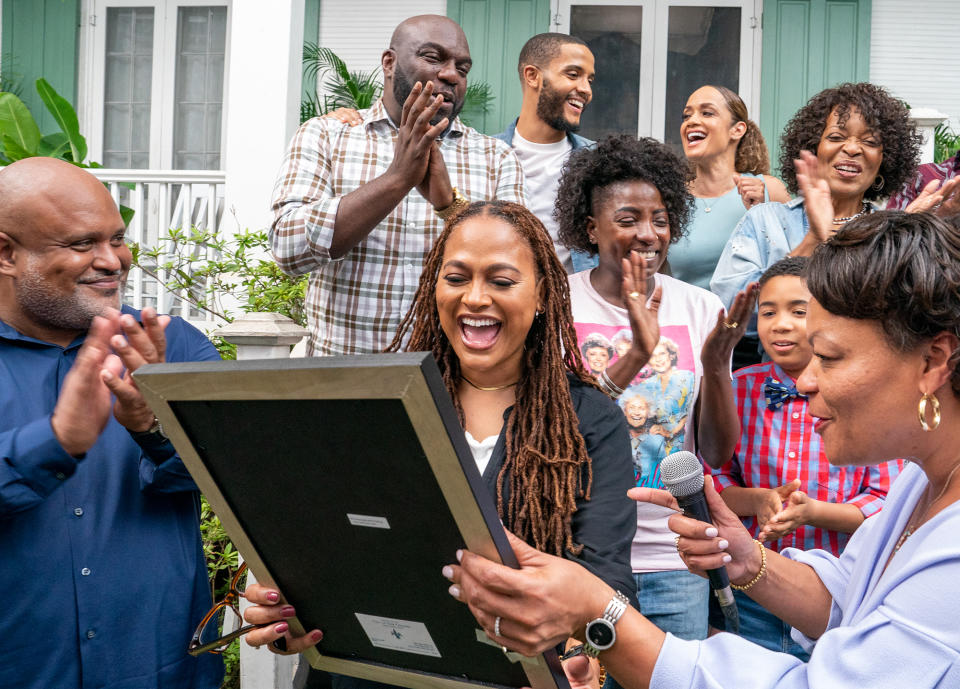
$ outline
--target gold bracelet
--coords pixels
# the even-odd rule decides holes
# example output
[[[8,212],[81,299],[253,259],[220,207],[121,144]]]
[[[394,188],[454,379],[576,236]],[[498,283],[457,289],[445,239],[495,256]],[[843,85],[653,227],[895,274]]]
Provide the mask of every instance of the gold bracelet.
[[[766,571],[766,559],[765,548],[759,540],[754,539],[754,543],[756,543],[760,549],[761,561],[761,565],[760,569],[754,578],[748,583],[744,585],[739,585],[731,583],[731,587],[735,590],[740,591],[746,591],[755,585],[764,575]]]
[[[445,220],[471,203],[460,193],[456,187],[452,187],[453,197],[453,201],[447,207],[440,209],[434,209],[436,214],[440,219]]]

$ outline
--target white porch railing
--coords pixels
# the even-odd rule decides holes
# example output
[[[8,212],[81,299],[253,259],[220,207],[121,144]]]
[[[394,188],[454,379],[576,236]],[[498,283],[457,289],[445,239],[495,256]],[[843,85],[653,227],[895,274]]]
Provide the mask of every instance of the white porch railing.
[[[198,170],[133,170],[100,168],[90,170],[96,177],[108,185],[115,201],[135,211],[128,229],[128,240],[146,248],[170,246],[163,241],[171,229],[180,228],[188,232],[193,228],[220,230],[223,217],[225,172]],[[157,267],[159,281],[138,268],[131,269],[124,301],[137,309],[152,305],[161,312],[180,316],[206,329],[217,322],[212,314],[192,306],[164,287],[169,277],[164,269]],[[197,250],[196,259],[210,258]],[[162,266],[165,261],[162,253],[157,266]]]

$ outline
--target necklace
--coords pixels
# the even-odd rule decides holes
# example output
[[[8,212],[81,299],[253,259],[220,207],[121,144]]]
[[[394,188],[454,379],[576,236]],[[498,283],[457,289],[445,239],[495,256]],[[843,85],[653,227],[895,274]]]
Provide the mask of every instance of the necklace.
[[[496,391],[501,390],[517,385],[519,381],[497,386],[493,386],[487,387],[478,385],[470,380],[465,376],[461,374],[461,378],[471,386],[478,390],[483,391]]]
[[[852,220],[862,216],[870,211],[871,209],[868,203],[864,201],[860,211],[854,215],[850,216],[835,218],[832,221],[833,224],[838,226],[843,225]]]
[[[960,462],[958,462],[948,475],[944,485],[939,494],[928,504],[917,523],[917,526],[909,525],[905,530],[896,543],[892,553],[896,554],[906,541],[916,530],[924,520],[931,507],[944,495],[949,486],[954,475],[960,467]]]

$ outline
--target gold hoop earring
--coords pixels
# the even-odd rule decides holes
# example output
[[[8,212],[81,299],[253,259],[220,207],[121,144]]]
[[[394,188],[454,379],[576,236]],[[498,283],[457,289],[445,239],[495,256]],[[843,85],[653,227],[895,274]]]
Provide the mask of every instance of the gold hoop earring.
[[[882,175],[878,175],[872,187],[877,191],[882,190],[885,184],[885,180]]]
[[[938,428],[941,421],[941,409],[939,401],[934,394],[924,393],[918,405],[918,415],[920,424],[924,431],[929,432]],[[932,424],[928,424],[926,419],[927,405],[928,401],[931,403],[933,416]]]

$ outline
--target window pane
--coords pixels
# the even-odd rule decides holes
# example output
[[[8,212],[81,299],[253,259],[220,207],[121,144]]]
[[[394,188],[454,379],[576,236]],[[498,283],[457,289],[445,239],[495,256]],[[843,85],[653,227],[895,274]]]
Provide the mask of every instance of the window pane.
[[[571,5],[570,34],[582,38],[595,56],[596,78],[593,88],[593,99],[582,114],[580,134],[594,140],[616,133],[637,133],[638,125],[642,16],[643,8],[638,6],[617,6]]]
[[[107,9],[106,45],[105,51],[103,164],[108,167],[133,168],[146,168],[149,163],[149,144],[154,8],[132,7],[112,7]]]
[[[226,30],[226,7],[180,7],[178,11],[177,70],[175,81],[174,152],[174,167],[180,169],[215,169],[219,166],[220,148],[220,117],[223,95],[225,34]],[[215,123],[209,120],[217,118]]]
[[[708,84],[727,87],[737,93],[739,89],[741,16],[741,9],[736,7],[680,6],[669,8],[668,28],[667,82],[665,112],[665,141],[681,154],[680,127],[682,111],[690,94],[701,86]]]

